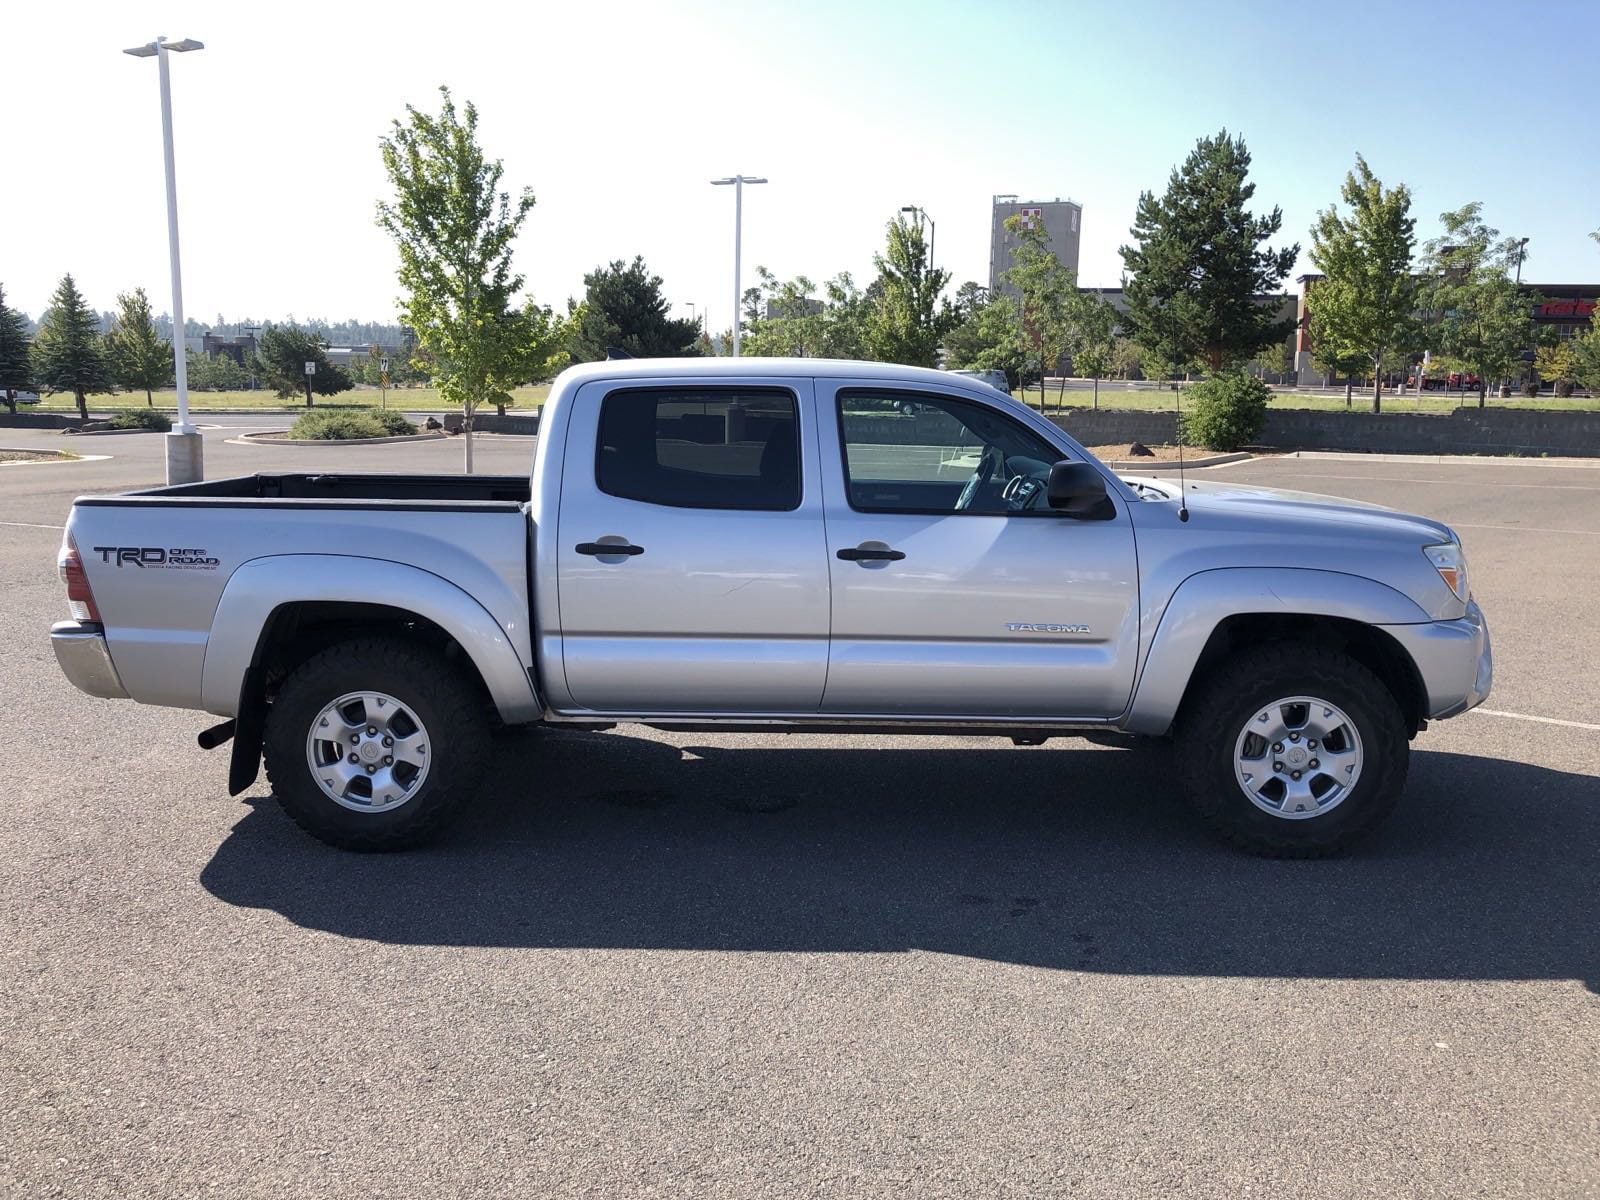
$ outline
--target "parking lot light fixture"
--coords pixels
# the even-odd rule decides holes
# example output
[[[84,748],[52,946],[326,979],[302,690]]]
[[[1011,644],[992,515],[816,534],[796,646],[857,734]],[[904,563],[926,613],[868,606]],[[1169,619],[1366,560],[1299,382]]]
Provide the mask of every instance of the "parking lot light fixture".
[[[169,64],[169,52],[185,52],[203,49],[203,42],[187,38],[176,41],[158,38],[142,46],[126,49],[123,53],[142,58],[154,57],[158,59],[171,276],[174,368],[178,419],[167,439],[167,475],[169,484],[195,482],[203,477],[202,441],[199,432],[189,419],[186,366],[185,323],[183,314]]]
[[[935,222],[927,212],[919,206],[909,205],[900,207],[900,212],[904,214],[917,214],[919,222],[926,221],[929,229],[928,256],[928,269],[932,270],[934,266],[934,239],[936,235]]]
[[[741,341],[741,269],[742,187],[746,184],[764,184],[768,182],[766,178],[738,175],[709,181],[715,186],[734,185],[736,198],[735,213],[734,281],[732,338],[732,357],[739,357]]]

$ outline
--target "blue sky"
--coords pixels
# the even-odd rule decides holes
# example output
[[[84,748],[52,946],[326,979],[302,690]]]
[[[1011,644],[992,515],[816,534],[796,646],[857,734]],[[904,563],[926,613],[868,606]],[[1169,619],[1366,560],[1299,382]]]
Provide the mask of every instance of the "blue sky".
[[[1260,208],[1282,207],[1285,241],[1301,241],[1360,150],[1383,180],[1410,184],[1424,240],[1442,210],[1481,199],[1488,222],[1530,242],[1525,277],[1548,282],[1600,281],[1600,248],[1585,235],[1600,225],[1600,5],[1591,0],[1508,3],[842,3],[489,4],[335,6],[283,3],[272,11],[190,3],[35,5],[0,19],[28,53],[7,68],[25,186],[0,193],[0,278],[11,301],[37,315],[61,271],[72,269],[98,308],[137,283],[164,309],[168,296],[154,64],[117,53],[158,33],[204,39],[208,48],[173,63],[187,310],[192,317],[384,317],[394,312],[393,251],[372,219],[384,182],[375,143],[407,102],[428,105],[439,82],[480,106],[485,146],[505,161],[507,184],[532,186],[539,200],[518,249],[518,264],[538,300],[561,305],[596,263],[641,252],[685,314],[691,301],[721,329],[730,310],[732,195],[706,181],[739,170],[772,179],[746,195],[745,282],[756,264],[821,280],[845,268],[865,282],[885,224],[902,204],[921,204],[938,221],[937,258],[961,279],[987,277],[989,196],[1072,197],[1085,205],[1081,281],[1114,287],[1139,190],[1160,188],[1197,138],[1225,126],[1248,139]]]

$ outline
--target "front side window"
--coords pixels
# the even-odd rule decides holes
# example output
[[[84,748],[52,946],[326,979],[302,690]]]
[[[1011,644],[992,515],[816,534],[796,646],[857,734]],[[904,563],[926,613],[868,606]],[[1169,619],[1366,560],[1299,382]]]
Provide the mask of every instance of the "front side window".
[[[1008,415],[972,401],[935,394],[862,390],[840,392],[838,405],[850,507],[863,512],[965,513],[991,516],[1047,511],[1046,496],[1050,467],[1064,456],[1044,439]]]
[[[636,389],[612,392],[604,398],[600,414],[596,473],[600,490],[613,496],[671,507],[781,511],[797,509],[801,500],[800,448],[796,398],[782,389]]]

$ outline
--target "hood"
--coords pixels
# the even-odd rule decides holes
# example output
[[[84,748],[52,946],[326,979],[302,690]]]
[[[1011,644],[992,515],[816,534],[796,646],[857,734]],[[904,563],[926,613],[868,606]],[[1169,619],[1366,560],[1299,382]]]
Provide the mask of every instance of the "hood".
[[[1402,537],[1420,544],[1457,540],[1452,530],[1444,523],[1367,502],[1291,490],[1207,480],[1189,482],[1184,494],[1191,514],[1241,518],[1260,523],[1281,522],[1343,527],[1343,531]],[[1175,480],[1125,476],[1125,481],[1136,487],[1152,488],[1176,500],[1179,486]]]

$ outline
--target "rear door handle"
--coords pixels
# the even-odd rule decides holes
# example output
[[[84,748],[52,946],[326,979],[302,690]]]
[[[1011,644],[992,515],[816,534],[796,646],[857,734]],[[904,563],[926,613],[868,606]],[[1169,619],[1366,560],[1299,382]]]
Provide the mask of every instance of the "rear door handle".
[[[575,545],[575,552],[581,555],[592,556],[614,555],[635,556],[644,553],[644,547],[625,543],[606,543],[586,542]]]
[[[855,547],[839,549],[836,553],[837,558],[847,561],[897,561],[905,559],[905,553],[899,550]]]

